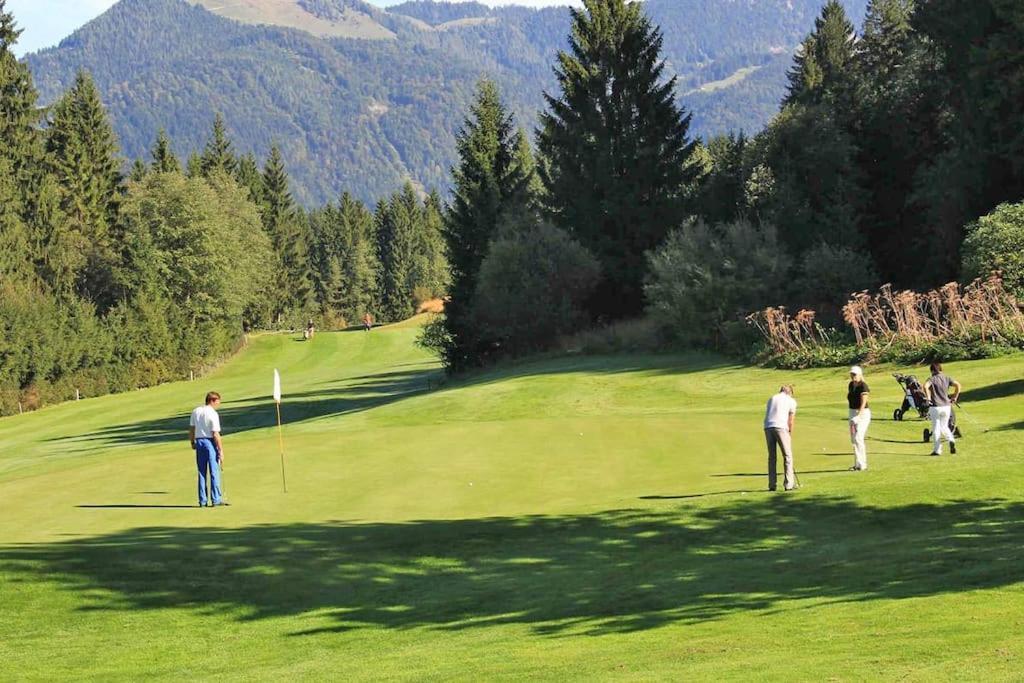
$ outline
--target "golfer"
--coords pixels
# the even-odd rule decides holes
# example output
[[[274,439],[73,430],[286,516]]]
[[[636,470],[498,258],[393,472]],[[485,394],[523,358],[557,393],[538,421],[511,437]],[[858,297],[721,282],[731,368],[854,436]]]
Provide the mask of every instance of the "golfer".
[[[781,448],[784,461],[784,490],[790,491],[796,488],[791,438],[797,406],[792,385],[783,385],[777,394],[771,397],[767,403],[764,424],[764,429],[768,451],[768,491],[777,491],[777,449]]]
[[[865,382],[862,367],[854,366],[850,368],[847,398],[849,410],[848,416],[851,441],[854,447],[855,463],[850,469],[854,471],[862,471],[867,470],[867,451],[865,441],[867,433],[871,420],[871,412],[869,406],[870,392],[869,385]]]
[[[951,454],[956,455],[956,447],[955,436],[949,426],[951,419],[952,405],[956,403],[962,390],[961,384],[944,373],[941,363],[934,362],[930,364],[931,377],[925,382],[924,389],[930,403],[929,416],[932,423],[933,445],[931,456],[940,456],[942,452],[942,438],[945,437],[949,444]],[[954,391],[950,397],[950,387]]]
[[[193,410],[190,419],[189,437],[191,445],[195,451],[198,474],[198,498],[200,507],[228,505],[223,499],[221,484],[221,471],[223,464],[223,447],[220,433],[221,427],[217,409],[220,405],[221,397],[217,392],[209,392],[206,396],[204,405]],[[209,484],[209,495],[206,489]]]

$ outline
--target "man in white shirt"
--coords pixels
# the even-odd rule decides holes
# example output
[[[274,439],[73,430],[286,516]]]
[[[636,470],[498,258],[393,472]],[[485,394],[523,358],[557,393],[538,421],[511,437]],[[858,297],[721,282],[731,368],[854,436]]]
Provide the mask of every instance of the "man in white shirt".
[[[221,396],[216,392],[210,392],[206,395],[205,404],[193,410],[190,418],[189,437],[192,446],[196,453],[196,460],[198,472],[198,494],[200,507],[228,505],[223,499],[220,474],[223,463],[223,451],[219,416],[216,409],[220,406]],[[210,489],[208,494],[207,483]]]
[[[764,428],[768,450],[769,482],[769,491],[775,491],[777,487],[777,449],[781,447],[784,459],[784,490],[789,491],[795,489],[795,475],[791,439],[795,418],[797,403],[793,396],[794,392],[792,385],[783,385],[778,392],[767,403]]]

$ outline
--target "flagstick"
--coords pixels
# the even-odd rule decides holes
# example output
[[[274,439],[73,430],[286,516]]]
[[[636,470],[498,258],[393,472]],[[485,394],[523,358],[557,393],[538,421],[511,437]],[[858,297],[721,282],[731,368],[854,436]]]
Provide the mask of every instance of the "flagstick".
[[[286,484],[284,455],[282,426],[280,410],[280,402],[275,402],[279,432],[279,440],[281,464],[283,493],[287,493],[287,488]]]

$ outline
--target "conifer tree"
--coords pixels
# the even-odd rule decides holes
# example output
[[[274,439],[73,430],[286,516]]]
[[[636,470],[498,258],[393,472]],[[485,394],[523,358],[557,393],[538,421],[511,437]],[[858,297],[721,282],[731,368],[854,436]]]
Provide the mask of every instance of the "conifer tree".
[[[203,167],[202,156],[193,150],[189,155],[186,161],[186,176],[189,178],[197,178],[203,176]]]
[[[638,313],[643,305],[642,283],[646,266],[645,253],[660,243],[668,232],[682,221],[685,212],[684,191],[696,176],[686,163],[695,146],[688,138],[690,119],[676,104],[675,78],[666,78],[661,53],[663,36],[644,14],[643,4],[624,0],[584,0],[584,9],[573,9],[569,51],[559,52],[556,75],[560,91],[557,97],[546,93],[547,111],[542,114],[538,142],[543,157],[542,176],[547,192],[546,205],[555,223],[571,232],[601,261],[602,280],[591,313],[616,317]]]
[[[217,113],[214,120],[211,136],[207,142],[201,160],[202,173],[207,176],[218,171],[233,177],[238,167],[238,161],[235,155],[233,145],[228,136],[224,119],[221,114]]]
[[[814,30],[802,44],[789,75],[789,89],[784,103],[816,104],[825,101],[831,102],[841,108],[852,105],[852,88],[856,81],[855,68],[856,35],[855,29],[839,0],[829,0],[816,20]]]
[[[151,168],[154,172],[161,173],[177,173],[181,171],[181,166],[179,161],[172,149],[170,140],[165,130],[162,127],[158,132],[156,140],[151,151],[152,159]]]
[[[528,181],[516,159],[516,139],[513,119],[502,103],[497,87],[493,82],[482,81],[478,87],[477,97],[457,138],[458,166],[453,169],[454,184],[452,201],[445,215],[444,232],[451,272],[450,296],[445,311],[445,326],[448,343],[442,354],[447,369],[455,371],[479,364],[486,342],[477,335],[470,314],[479,269],[496,228],[504,214],[517,204]]]
[[[378,235],[381,263],[381,293],[383,314],[390,320],[403,320],[414,314],[414,294],[417,254],[422,213],[418,197],[411,183],[407,181],[402,190],[391,197],[385,206],[380,206],[378,219],[379,231]]]
[[[135,159],[129,172],[128,179],[133,182],[139,182],[143,180],[148,172],[148,168],[144,162],[140,159]]]
[[[344,311],[351,320],[359,320],[368,313],[377,314],[378,302],[377,275],[379,267],[374,217],[364,205],[346,192],[342,197],[338,209],[341,230],[340,251],[338,258],[342,268],[342,280],[343,290],[340,297]]]
[[[263,177],[255,157],[251,152],[240,158],[236,175],[237,182],[243,187],[248,189],[251,198],[255,203],[260,204],[263,200],[264,186]]]
[[[31,177],[37,172],[40,158],[40,139],[37,128],[41,115],[37,105],[38,97],[28,68],[14,57],[13,48],[22,32],[16,26],[13,15],[6,11],[6,0],[0,0],[0,279],[5,273],[24,276],[29,272],[31,261],[29,227],[26,221],[30,200],[26,193]]]
[[[278,313],[291,309],[309,311],[314,300],[313,275],[310,267],[307,235],[308,225],[295,203],[290,190],[290,183],[279,148],[275,143],[271,148],[263,173],[263,191],[262,216],[264,227],[278,255],[280,261],[278,291],[281,298]]]
[[[114,303],[111,270],[114,266],[113,233],[118,209],[121,178],[117,141],[92,78],[85,71],[79,71],[73,85],[52,109],[52,120],[47,131],[47,157],[63,191],[62,207],[69,220],[68,227],[78,234],[85,249],[86,265],[78,275],[77,290],[104,310]]]

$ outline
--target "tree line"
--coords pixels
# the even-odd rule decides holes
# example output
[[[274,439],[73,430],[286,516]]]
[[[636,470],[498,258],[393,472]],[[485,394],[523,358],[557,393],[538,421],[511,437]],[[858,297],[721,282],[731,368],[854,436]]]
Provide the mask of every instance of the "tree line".
[[[437,194],[425,195],[409,184],[371,209],[345,193],[335,202],[307,212],[294,201],[280,149],[274,144],[261,165],[252,154],[238,155],[218,114],[204,147],[181,161],[163,130],[157,135],[148,158],[127,166],[94,83],[84,70],[52,108],[41,108],[29,69],[12,55],[19,29],[0,1],[0,413],[6,414],[73,397],[133,389],[184,377],[238,348],[246,330],[298,327],[311,317],[337,327],[368,315],[383,321],[408,318],[421,302],[441,295],[447,286],[447,267],[442,238],[441,201]]]
[[[752,342],[745,314],[766,306],[814,307],[834,322],[849,294],[887,282],[899,287],[933,288],[960,277],[986,276],[991,269],[1018,268],[1012,254],[1024,241],[1024,225],[1000,222],[1021,214],[1003,206],[1024,199],[1024,66],[1024,18],[1010,0],[871,0],[859,34],[838,0],[828,1],[793,60],[781,109],[764,131],[751,138],[738,134],[697,141],[689,137],[690,115],[675,104],[676,80],[665,77],[662,34],[638,4],[619,0],[589,0],[573,11],[569,48],[556,55],[557,90],[547,94],[536,137],[538,161],[525,162],[513,119],[493,85],[484,84],[459,136],[452,205],[445,219],[453,278],[447,318],[430,327],[423,342],[441,352],[450,369],[470,368],[498,355],[546,348],[582,323],[617,321],[649,312],[669,340],[734,349]],[[524,324],[517,328],[493,319],[495,301],[513,311],[525,306]],[[520,284],[514,291],[490,280],[495,275]]]

